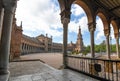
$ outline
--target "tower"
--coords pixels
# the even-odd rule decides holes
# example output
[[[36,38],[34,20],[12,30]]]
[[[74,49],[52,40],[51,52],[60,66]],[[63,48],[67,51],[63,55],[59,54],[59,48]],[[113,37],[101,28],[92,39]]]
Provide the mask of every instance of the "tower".
[[[84,47],[82,36],[81,31],[80,25],[79,27],[78,33],[77,37],[76,46],[75,50],[79,52],[82,52]]]

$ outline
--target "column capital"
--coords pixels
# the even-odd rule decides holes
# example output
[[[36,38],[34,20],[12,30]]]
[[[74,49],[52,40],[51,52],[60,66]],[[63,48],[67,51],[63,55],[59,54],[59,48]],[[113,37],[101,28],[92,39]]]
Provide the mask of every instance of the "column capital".
[[[109,36],[110,34],[110,30],[109,29],[105,29],[104,32],[105,36]]]
[[[2,0],[0,0],[0,10],[2,8],[3,4],[2,5]]]
[[[115,38],[118,39],[119,38],[119,34],[118,33],[114,33]]]
[[[3,0],[3,7],[8,11],[12,13],[14,13],[17,5],[17,0]]]
[[[92,22],[88,23],[89,32],[90,31],[95,31],[96,27],[96,23],[95,22]]]
[[[69,9],[68,10],[64,10],[60,13],[61,17],[61,22],[64,23],[69,23],[70,21],[70,17],[71,13]]]

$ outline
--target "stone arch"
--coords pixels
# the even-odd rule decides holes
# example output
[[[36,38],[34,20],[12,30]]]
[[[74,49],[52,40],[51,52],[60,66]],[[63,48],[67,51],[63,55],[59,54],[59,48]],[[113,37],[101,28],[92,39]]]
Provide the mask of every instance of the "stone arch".
[[[99,16],[101,19],[103,23],[104,31],[105,34],[109,32],[107,31],[111,31],[110,30],[109,24],[110,25],[108,20],[108,16],[105,11],[104,11],[100,9],[98,9],[96,13],[96,16]]]
[[[75,4],[76,4],[83,8],[83,10],[84,10],[86,14],[88,19],[88,23],[90,23],[94,21],[93,16],[91,11],[92,11],[90,8],[84,1],[80,0],[76,0],[72,3]]]
[[[118,36],[119,32],[118,26],[115,20],[111,20],[111,23],[113,27],[114,33],[115,38]]]

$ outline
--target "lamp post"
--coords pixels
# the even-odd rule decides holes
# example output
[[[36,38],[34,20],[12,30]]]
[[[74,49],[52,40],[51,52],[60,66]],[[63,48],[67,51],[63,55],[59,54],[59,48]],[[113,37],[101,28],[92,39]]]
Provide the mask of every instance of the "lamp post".
[[[111,34],[112,36],[111,32],[113,31],[109,30],[111,31],[110,34],[110,54],[112,54],[112,37]],[[112,27],[109,28],[112,29]]]

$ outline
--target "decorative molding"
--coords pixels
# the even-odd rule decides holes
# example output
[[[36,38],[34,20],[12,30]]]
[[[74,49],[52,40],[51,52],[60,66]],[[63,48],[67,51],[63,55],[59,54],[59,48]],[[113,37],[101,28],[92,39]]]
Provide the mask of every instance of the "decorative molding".
[[[114,36],[116,39],[119,38],[119,33],[114,33]]]
[[[64,24],[68,24],[70,21],[70,19],[68,18],[63,18],[62,20],[61,18],[61,23]]]
[[[90,22],[89,24],[88,22],[88,27],[89,31],[95,31],[96,27],[96,23],[94,22]]]
[[[17,4],[17,1],[19,0],[3,0],[3,6],[5,9],[6,10],[14,14]]]
[[[105,29],[104,32],[105,36],[109,36],[110,34],[110,30],[109,29]]]
[[[70,10],[64,10],[60,13],[61,17],[61,22],[64,23],[66,22],[67,23],[71,22],[70,21],[70,17],[71,13]]]

